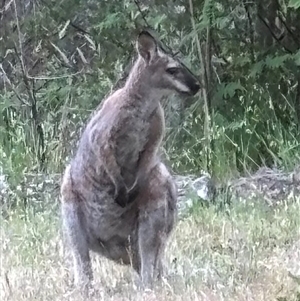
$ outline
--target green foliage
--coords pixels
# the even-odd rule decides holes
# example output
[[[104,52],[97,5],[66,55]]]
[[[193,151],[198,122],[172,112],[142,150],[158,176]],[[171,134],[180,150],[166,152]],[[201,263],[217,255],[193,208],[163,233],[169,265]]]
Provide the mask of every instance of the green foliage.
[[[278,28],[274,27],[276,16],[256,5],[238,1],[192,1],[193,15],[190,10],[190,1],[156,1],[155,3],[126,1],[121,2],[64,0],[58,3],[54,1],[41,1],[34,9],[17,0],[19,31],[15,27],[16,21],[13,5],[8,9],[3,20],[3,32],[0,50],[1,75],[0,83],[3,87],[0,97],[0,143],[1,165],[13,185],[17,185],[27,173],[47,172],[60,173],[72,155],[81,130],[91,113],[95,109],[117,80],[121,78],[126,67],[134,54],[134,41],[137,31],[144,26],[150,26],[157,30],[163,42],[175,51],[179,50],[188,66],[203,78],[202,70],[207,72],[211,55],[212,70],[207,93],[209,97],[209,113],[203,111],[204,95],[199,95],[190,100],[173,99],[177,106],[173,111],[167,112],[167,134],[164,146],[166,158],[176,172],[198,172],[207,168],[209,161],[213,161],[213,172],[216,177],[224,177],[256,168],[264,164],[270,165],[277,164],[289,167],[299,160],[299,130],[300,112],[299,108],[300,54],[297,32],[299,32],[299,1],[281,1],[279,9],[275,13],[285,20]],[[207,157],[207,136],[213,157]],[[269,29],[260,19],[259,14],[265,16]],[[201,46],[204,62],[201,63],[198,42]],[[268,0],[268,8],[276,0]],[[205,119],[209,125],[208,133],[204,123]],[[192,25],[191,16],[195,22],[195,32]]]
[[[290,0],[289,3],[289,7],[291,7],[295,9],[298,9],[300,6],[300,1],[298,0]]]

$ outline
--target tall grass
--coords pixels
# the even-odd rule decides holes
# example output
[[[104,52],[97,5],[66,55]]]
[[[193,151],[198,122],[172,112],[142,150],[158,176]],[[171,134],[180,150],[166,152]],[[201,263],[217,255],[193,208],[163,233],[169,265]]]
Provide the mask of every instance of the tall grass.
[[[251,300],[259,301],[264,300],[299,301],[300,289],[297,279],[289,276],[289,272],[296,274],[300,261],[300,221],[299,217],[300,207],[300,198],[271,208],[258,200],[251,202],[234,201],[231,205],[221,210],[214,206],[203,207],[196,203],[178,223],[169,243],[166,256],[167,272],[163,282],[157,285],[153,291],[138,292],[134,285],[135,275],[130,268],[115,264],[97,255],[93,255],[93,267],[95,279],[94,288],[90,300]],[[9,218],[1,220],[1,300],[83,300],[79,293],[73,288],[71,266],[67,249],[61,238],[60,223],[58,205],[51,195],[46,195],[44,211],[38,212],[29,206],[26,210],[13,209],[9,213]]]

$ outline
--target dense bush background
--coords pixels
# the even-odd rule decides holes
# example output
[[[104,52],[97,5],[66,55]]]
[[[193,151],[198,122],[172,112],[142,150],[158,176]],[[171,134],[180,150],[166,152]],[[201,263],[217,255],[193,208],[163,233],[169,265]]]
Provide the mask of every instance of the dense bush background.
[[[61,234],[61,223],[58,207],[58,197],[60,177],[74,150],[82,129],[90,115],[110,91],[123,83],[135,53],[134,45],[137,32],[144,26],[154,27],[164,44],[173,49],[202,80],[202,93],[188,100],[175,97],[164,102],[167,130],[162,152],[167,163],[177,174],[198,174],[205,170],[221,182],[237,177],[236,182],[242,197],[233,196],[224,184],[216,202],[206,206],[187,192],[185,205],[171,240],[166,255],[168,270],[161,287],[155,293],[146,291],[143,295],[132,286],[133,278],[129,269],[116,265],[100,256],[92,256],[96,293],[92,300],[264,300],[299,301],[300,266],[299,215],[300,168],[292,177],[290,172],[300,161],[300,0],[121,0],[0,0],[0,264],[0,300],[86,300],[78,297],[72,286],[72,274]],[[252,191],[257,187],[262,192],[253,197]]]
[[[88,117],[118,80],[122,80],[135,53],[134,44],[136,34],[141,27],[150,26],[158,32],[163,42],[181,55],[195,73],[201,75],[203,93],[192,99],[174,98],[165,103],[167,122],[167,133],[164,145],[164,156],[176,173],[197,173],[203,170],[211,172],[216,178],[224,179],[246,171],[252,171],[263,165],[291,168],[299,159],[300,95],[300,0],[294,0],[247,0],[192,1],[188,0],[164,1],[138,0],[132,1],[64,0],[60,1],[48,0],[5,0],[0,3],[0,141],[1,166],[12,188],[20,184],[26,175],[43,174],[60,174],[71,156],[73,148]]]

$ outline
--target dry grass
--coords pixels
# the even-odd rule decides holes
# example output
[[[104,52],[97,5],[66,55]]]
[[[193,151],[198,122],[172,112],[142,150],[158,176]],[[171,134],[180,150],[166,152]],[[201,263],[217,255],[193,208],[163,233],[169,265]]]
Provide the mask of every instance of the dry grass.
[[[300,265],[300,199],[271,208],[259,203],[236,203],[224,209],[220,210],[213,206],[208,207],[194,206],[186,216],[179,221],[168,247],[167,258],[168,273],[163,283],[157,285],[154,291],[138,292],[133,285],[134,274],[131,269],[114,264],[98,256],[93,256],[93,265],[95,280],[95,290],[89,300],[232,300],[269,300],[292,301],[300,300],[299,283],[287,274],[290,268],[293,274]],[[55,209],[37,212],[28,209],[24,212],[13,212],[9,218],[1,221],[1,273],[0,300],[83,300],[77,292],[73,290],[68,265],[60,237],[59,219]]]

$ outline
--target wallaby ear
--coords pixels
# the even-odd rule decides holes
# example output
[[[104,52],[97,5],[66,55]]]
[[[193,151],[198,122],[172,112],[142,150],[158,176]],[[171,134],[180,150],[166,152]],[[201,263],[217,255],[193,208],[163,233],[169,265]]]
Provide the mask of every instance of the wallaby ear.
[[[138,36],[136,45],[138,53],[142,56],[147,63],[149,63],[149,62],[154,55],[156,54],[157,50],[157,44],[154,38],[150,33],[146,31],[142,31]]]

